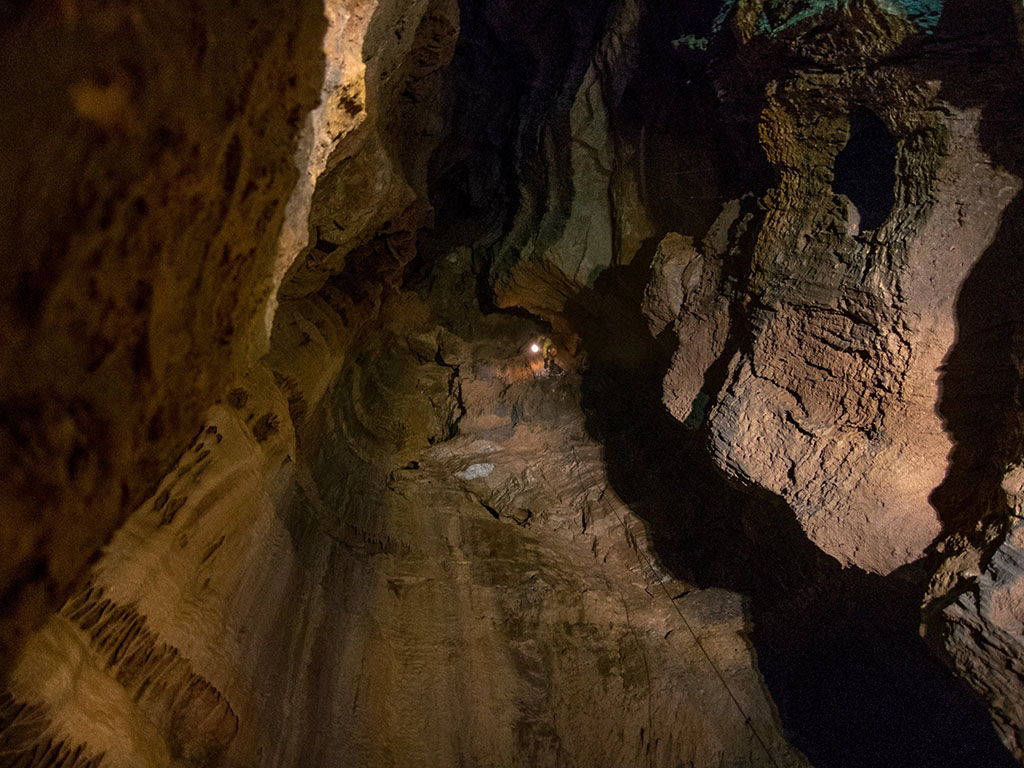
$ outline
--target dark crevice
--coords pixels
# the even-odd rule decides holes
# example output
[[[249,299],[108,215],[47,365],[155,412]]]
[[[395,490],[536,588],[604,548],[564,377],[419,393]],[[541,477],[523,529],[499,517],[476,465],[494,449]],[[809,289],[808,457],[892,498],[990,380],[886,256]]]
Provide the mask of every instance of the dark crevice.
[[[895,174],[897,147],[895,138],[881,119],[872,111],[864,107],[855,107],[850,114],[850,133],[848,141],[835,159],[833,189],[838,194],[845,194],[859,211],[862,230],[874,230],[881,226],[889,216],[895,204]]]
[[[518,6],[511,14],[503,5],[460,0],[460,33],[452,65],[452,107],[444,140],[429,161],[428,186],[435,213],[434,227],[420,238],[424,258],[430,259],[458,245],[493,240],[510,229],[525,187],[537,198],[536,213],[546,210],[550,156],[553,145],[563,167],[568,161],[568,141],[549,142],[550,131],[565,125],[571,104],[601,33],[609,0],[577,0],[553,5],[542,3]]]
[[[712,25],[721,11],[721,2],[680,3],[669,0],[651,0],[645,4],[638,33],[639,47],[637,70],[614,113],[613,128],[640,146],[642,196],[648,211],[660,229],[701,238],[721,211],[722,204],[753,189],[766,189],[774,176],[749,124],[738,124],[724,109],[710,77],[717,53],[700,44],[713,36]]]

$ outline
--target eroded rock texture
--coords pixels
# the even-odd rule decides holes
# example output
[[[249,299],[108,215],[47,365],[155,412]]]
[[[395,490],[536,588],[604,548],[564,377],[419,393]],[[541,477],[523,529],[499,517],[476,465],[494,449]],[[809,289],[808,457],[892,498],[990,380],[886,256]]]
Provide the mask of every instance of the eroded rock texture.
[[[2,180],[15,193],[0,209],[3,272],[0,419],[2,567],[0,764],[39,766],[849,766],[1009,766],[987,718],[1018,760],[1024,758],[1020,363],[1021,7],[1015,2],[580,0],[515,4],[498,0],[327,0],[321,3],[197,6],[22,3],[0,12]],[[925,640],[982,698],[971,698],[917,636],[923,600]]]
[[[939,569],[925,597],[928,635],[991,702],[1001,735],[1019,754],[1020,675],[1000,672],[1019,651],[1021,636],[1003,631],[1018,609],[994,612],[982,598],[967,606],[979,570],[999,545],[998,566],[985,583],[1009,595],[1010,513],[1000,482],[1006,463],[1017,459],[1015,338],[1020,334],[1019,267],[1007,244],[1018,230],[1020,100],[1009,85],[1020,77],[1020,8],[1010,3],[990,3],[983,12],[966,3],[712,3],[683,10],[653,2],[613,4],[588,74],[579,81],[574,102],[551,121],[568,121],[573,146],[591,148],[554,171],[534,172],[532,155],[517,148],[517,171],[550,191],[519,203],[516,223],[528,207],[543,209],[546,225],[513,230],[498,246],[491,278],[500,303],[524,306],[562,323],[601,285],[594,266],[652,263],[643,305],[650,331],[679,341],[664,379],[664,406],[689,429],[698,430],[719,467],[741,485],[783,500],[811,542],[845,566],[917,579],[915,562]],[[577,232],[601,231],[620,218],[630,219],[647,242],[616,243],[607,255],[585,247]],[[621,198],[617,161],[630,158],[639,198]],[[608,55],[621,41],[635,79],[609,74]],[[1000,649],[969,638],[968,625],[993,627]],[[702,157],[679,138],[701,139]],[[562,254],[567,242],[578,260],[568,265]],[[671,90],[658,80],[666,71],[675,75]],[[557,191],[566,189],[573,204],[559,204]],[[586,163],[605,169],[599,179]]]
[[[407,239],[426,222],[430,209],[427,199],[427,163],[434,145],[440,139],[447,100],[446,75],[459,31],[459,12],[455,0],[420,0],[416,2],[383,1],[329,3],[328,68],[321,105],[311,118],[309,168],[305,184],[297,190],[288,208],[294,215],[282,237],[282,247],[295,255],[295,244],[307,250],[292,264],[281,291],[282,300],[314,294],[329,278],[343,270],[348,253],[373,241]]]
[[[285,394],[269,373],[238,380],[172,473],[109,544],[86,585],[30,642],[12,677],[2,738],[5,755],[47,766],[57,753],[76,755],[82,765],[586,765],[805,765],[783,737],[757,672],[741,597],[724,590],[697,590],[659,569],[645,525],[618,500],[603,473],[600,447],[587,437],[578,404],[579,377],[547,377],[521,353],[539,331],[531,321],[432,312],[418,296],[406,292],[385,302],[382,321],[353,345],[332,383],[295,432]],[[453,257],[453,275],[434,288],[441,296],[465,287],[465,255]]]
[[[994,6],[984,20],[964,5],[949,3],[924,36],[908,37],[904,21],[862,4],[772,31],[766,45],[782,45],[826,66],[766,79],[758,131],[777,178],[768,191],[750,266],[727,317],[707,287],[717,274],[698,283],[677,327],[682,340],[695,333],[716,334],[728,322],[732,339],[721,347],[728,362],[720,380],[696,390],[693,373],[667,378],[667,398],[684,405],[706,394],[715,400],[707,420],[710,444],[716,459],[731,475],[784,497],[812,541],[840,561],[883,574],[921,557],[935,541],[964,568],[965,550],[989,554],[1007,530],[1007,505],[998,485],[1004,465],[1018,456],[1019,432],[1013,412],[1018,376],[1011,362],[1021,321],[1019,303],[1002,292],[1019,285],[1020,267],[1005,255],[1004,239],[1021,228],[1016,201],[1020,180],[1018,99],[1004,88],[1020,76],[1020,46],[1011,8]],[[1022,646],[1003,633],[1012,614],[975,604],[976,622],[990,624],[999,648],[968,640],[957,608],[945,630],[936,630],[968,680],[990,700],[1001,735],[1020,754],[1020,675],[996,673]],[[931,590],[964,590],[972,576],[946,563]],[[1010,537],[993,563],[995,583],[1005,582]],[[760,27],[743,44],[752,53],[766,32]],[[672,371],[687,367],[682,344]],[[716,260],[714,246],[704,245],[702,256]],[[886,51],[900,51],[898,61],[886,62]],[[843,41],[857,40],[854,59]],[[737,15],[734,34],[746,35]]]
[[[199,3],[85,4],[16,3],[0,14],[3,115],[0,119],[0,176],[5,193],[0,219],[0,305],[3,315],[0,343],[0,547],[5,552],[0,571],[0,659],[5,667],[31,628],[59,604],[97,547],[151,489],[188,443],[204,412],[231,377],[253,363],[263,306],[270,298],[282,206],[297,177],[292,157],[302,120],[313,105],[322,65],[322,12],[316,3],[245,3],[213,9]]]

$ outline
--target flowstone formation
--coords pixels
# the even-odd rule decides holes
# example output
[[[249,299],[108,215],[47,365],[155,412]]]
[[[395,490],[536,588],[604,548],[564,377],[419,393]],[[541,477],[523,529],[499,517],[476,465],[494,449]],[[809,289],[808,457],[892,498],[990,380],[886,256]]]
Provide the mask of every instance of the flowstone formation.
[[[0,12],[1,177],[10,193],[0,205],[0,463],[0,766],[757,766],[1002,768],[1024,760],[1024,583],[1021,284],[1024,8],[1014,0],[539,0],[329,0],[210,8],[198,4],[18,3]]]

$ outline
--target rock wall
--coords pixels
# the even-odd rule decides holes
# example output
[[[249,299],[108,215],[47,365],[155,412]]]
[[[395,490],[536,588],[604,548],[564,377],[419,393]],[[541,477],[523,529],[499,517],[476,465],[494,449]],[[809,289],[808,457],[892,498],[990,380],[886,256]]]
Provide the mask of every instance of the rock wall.
[[[532,176],[550,195],[532,194],[520,203],[508,238],[499,242],[491,278],[499,304],[524,306],[571,330],[572,305],[586,302],[607,266],[652,264],[643,307],[652,335],[678,343],[664,380],[664,405],[687,428],[701,432],[718,466],[738,484],[784,501],[811,542],[843,564],[883,575],[935,572],[927,594],[925,632],[936,648],[990,701],[999,733],[1020,756],[1020,674],[1004,671],[1020,642],[1008,629],[1017,619],[1012,519],[1000,482],[1007,464],[1019,458],[1016,354],[1021,318],[1015,295],[1021,274],[1012,241],[1020,226],[1020,99],[1008,86],[1021,76],[1020,9],[1016,3],[896,3],[854,0],[847,2],[743,2],[698,4],[674,12],[658,2],[612,4],[607,30],[570,105],[551,117],[552,132],[568,120],[572,146],[590,150]],[[580,233],[608,230],[621,218],[635,221],[640,238],[598,254]],[[634,197],[616,198],[616,163],[632,162]],[[608,66],[608,51],[625,39],[628,52]],[[1000,641],[996,650],[977,639],[987,625]],[[645,76],[643,87],[630,83],[616,65]],[[707,154],[702,158],[690,145],[697,139]],[[990,607],[989,590],[1003,609]]]
[[[0,571],[0,665],[7,667],[29,631],[61,603],[96,549],[146,496],[187,446],[205,411],[231,377],[251,365],[259,351],[263,308],[272,293],[282,206],[298,176],[293,161],[299,131],[322,77],[323,8],[314,2],[283,3],[244,2],[214,9],[200,3],[100,4],[15,3],[0,14],[3,115],[0,119],[0,179],[6,192],[0,211],[0,371],[0,545],[6,553]]]
[[[521,131],[533,131],[529,141],[519,138],[515,158],[522,186],[510,227],[492,250],[490,276],[498,306],[520,306],[544,317],[555,318],[564,313],[570,299],[590,287],[606,268],[629,261],[651,229],[646,211],[640,203],[640,182],[635,166],[637,155],[631,131],[619,132],[607,105],[620,103],[636,68],[640,5],[631,1],[609,3],[604,28],[572,28],[573,58],[563,76],[562,90],[553,98],[538,87],[533,99],[540,101],[547,97],[549,113],[536,110],[536,126],[525,120]],[[596,14],[589,23],[601,22],[601,16]]]
[[[448,104],[447,71],[459,32],[459,12],[456,0],[418,0],[414,2],[381,2],[345,3],[339,8],[334,52],[337,83],[331,85],[323,116],[315,127],[314,148],[301,204],[294,202],[293,240],[306,248],[284,277],[280,299],[300,298],[316,292],[330,277],[343,271],[347,254],[375,239],[391,239],[393,250],[403,237],[406,242],[403,261],[411,259],[411,235],[427,223],[431,211],[427,193],[427,162],[441,135]]]
[[[646,529],[606,484],[600,447],[585,436],[576,377],[549,377],[522,352],[541,329],[528,320],[474,315],[468,252],[452,255],[446,275],[437,277],[430,305],[414,294],[397,293],[383,303],[380,322],[366,327],[344,357],[317,361],[333,369],[332,382],[296,428],[295,385],[282,389],[284,371],[253,373],[236,381],[174,470],[105,548],[85,586],[30,640],[2,704],[1,754],[34,765],[366,765],[679,765],[807,765],[786,743],[756,670],[741,597],[723,590],[695,590],[658,568]],[[435,300],[465,295],[464,306]]]
[[[335,3],[281,7],[248,4],[217,12],[191,6],[127,8],[25,6],[4,16],[4,101],[12,106],[3,119],[3,180],[20,194],[3,207],[4,330],[0,408],[3,462],[1,539],[10,554],[1,570],[3,663],[13,658],[27,631],[58,606],[93,554],[185,449],[206,408],[266,353],[281,296],[300,298],[315,292],[343,269],[346,252],[362,245],[360,285],[397,274],[412,255],[410,232],[425,221],[425,165],[444,105],[439,73],[450,58],[459,27],[454,3]],[[285,336],[302,317],[324,318],[316,306],[285,307]],[[393,254],[385,268],[365,269],[382,246]],[[335,288],[333,292],[354,307],[361,299]],[[332,234],[340,217],[348,221],[345,237]],[[359,326],[355,317],[342,336]]]
[[[963,5],[950,3],[923,28],[922,43],[902,39],[902,19],[883,19],[866,3],[809,21],[794,19],[781,32],[744,28],[738,11],[734,29],[756,60],[764,61],[761,46],[783,45],[812,59],[818,50],[847,65],[840,71],[766,78],[760,117],[761,142],[779,177],[766,196],[749,271],[737,282],[737,258],[708,237],[697,249],[667,239],[657,273],[690,269],[675,323],[681,344],[666,380],[666,405],[696,424],[711,401],[708,425],[711,449],[722,467],[742,482],[770,490],[787,500],[810,539],[841,561],[883,574],[923,557],[937,541],[940,557],[954,555],[940,566],[927,600],[928,634],[990,703],[999,733],[1020,757],[1020,673],[1002,671],[1020,643],[1004,633],[1016,609],[997,614],[962,595],[942,620],[940,604],[971,589],[978,565],[1005,534],[1008,516],[998,486],[1002,466],[1016,455],[1020,434],[1012,419],[1016,375],[1008,364],[1021,318],[1015,304],[990,278],[984,299],[974,286],[1001,259],[1001,285],[1017,285],[1020,271],[1002,256],[1005,233],[1020,228],[1015,201],[1020,185],[1013,113],[1017,100],[1002,87],[1019,72],[1019,45],[1009,6],[997,6],[984,23]],[[893,145],[891,194],[873,223],[864,214],[880,204],[855,183],[845,190],[843,153],[855,145],[857,122],[880,120]],[[870,55],[853,68],[833,34],[856,40],[852,24]],[[1007,542],[990,577],[1008,596]],[[996,650],[969,638],[964,628],[972,623],[981,636],[1001,637]],[[895,66],[872,58],[896,43],[903,53]],[[694,351],[688,340],[711,340],[714,358],[706,345]],[[735,89],[734,72],[722,82]],[[722,217],[743,221],[726,209]]]
[[[466,252],[450,256],[450,277],[432,299],[436,307],[466,297],[443,323],[416,296],[397,294],[402,272],[415,253],[415,232],[428,216],[426,160],[446,106],[444,72],[458,28],[454,5],[439,3],[329,4],[326,9],[321,103],[303,123],[298,111],[289,122],[300,180],[276,189],[274,216],[260,230],[265,258],[239,337],[219,377],[207,373],[201,352],[185,347],[214,401],[191,444],[102,552],[60,611],[27,639],[0,698],[0,755],[11,764],[97,766],[435,764],[513,765],[718,763],[803,765],[785,741],[756,671],[740,597],[723,591],[687,594],[683,603],[704,645],[684,630],[664,583],[669,576],[651,567],[643,526],[603,486],[599,447],[585,439],[574,380],[538,378],[521,352],[538,327],[513,318],[478,319]]]
[[[787,71],[765,82],[760,118],[761,143],[779,178],[763,199],[765,209],[739,300],[746,304],[730,321],[733,337],[725,379],[709,417],[711,446],[719,463],[740,481],[765,488],[787,500],[812,541],[842,562],[884,574],[918,558],[940,531],[940,522],[927,496],[942,481],[949,444],[933,406],[937,395],[936,370],[953,339],[950,306],[967,269],[956,246],[935,254],[942,237],[918,230],[924,217],[946,218],[948,213],[935,209],[934,169],[947,137],[937,122],[926,84],[908,73],[905,65],[876,65],[914,33],[903,20],[874,9],[874,4],[856,4],[815,25],[809,20],[788,25],[778,44],[798,55],[847,64],[839,69]],[[888,176],[879,168],[866,181],[882,188],[850,191],[856,202],[840,193],[839,156],[857,141],[858,117],[880,135],[861,138],[867,152],[887,152]],[[978,248],[986,235],[965,232],[963,248]],[[687,405],[698,394],[691,389],[668,394]],[[736,34],[751,34],[747,46],[755,46],[761,33],[744,30],[737,19]],[[854,158],[855,167],[869,168],[875,157]],[[872,205],[883,209],[873,222],[867,216]],[[679,351],[676,366],[686,365],[684,350]],[[682,323],[679,332],[689,335],[691,323]],[[932,259],[926,268],[914,261]],[[929,279],[916,280],[928,268]]]
[[[10,553],[0,570],[0,657],[10,680],[0,700],[0,760],[23,765],[805,765],[787,741],[758,669],[745,598],[726,589],[699,589],[667,570],[650,528],[616,494],[607,462],[581,414],[578,376],[551,377],[526,350],[545,329],[521,317],[479,315],[478,293],[547,318],[562,350],[580,345],[640,378],[647,350],[628,347],[637,327],[676,350],[659,379],[667,412],[702,439],[720,471],[794,516],[806,540],[844,566],[903,579],[928,570],[924,634],[988,703],[1003,741],[1024,758],[1020,505],[1020,142],[1021,7],[1015,3],[812,2],[623,0],[518,6],[445,0],[329,0],[324,4],[211,8],[23,4],[0,13],[3,65],[0,179],[19,194],[1,208],[4,334],[0,350],[0,541]],[[623,276],[647,282],[609,310],[605,288]],[[86,571],[84,567],[132,508],[136,510]]]
[[[1006,632],[1019,614],[1008,563],[1015,559],[1010,513],[1000,483],[1005,465],[1019,457],[1017,341],[1022,318],[1014,293],[1021,275],[1011,240],[1020,227],[1019,98],[1005,89],[1020,73],[1019,8],[994,3],[982,17],[965,4],[950,3],[924,20],[865,2],[772,26],[746,27],[738,10],[733,31],[757,63],[776,44],[825,65],[824,70],[765,76],[760,119],[761,143],[779,177],[767,192],[747,278],[725,311],[711,286],[730,273],[729,257],[705,241],[700,257],[711,260],[676,325],[681,341],[729,329],[731,340],[723,342],[724,378],[694,375],[683,342],[666,383],[666,402],[679,404],[681,413],[703,393],[713,402],[707,417],[709,443],[718,463],[739,481],[770,490],[787,501],[810,540],[843,563],[885,574],[924,557],[938,570],[926,599],[926,632],[974,688],[986,696],[1002,739],[1021,757],[1020,673],[1004,670],[1021,643]],[[1001,609],[965,597],[980,577],[982,594],[990,583]],[[990,627],[967,639],[966,625]],[[872,175],[856,179],[857,169],[874,168]],[[894,62],[887,61],[886,50],[900,51]],[[992,647],[978,637],[1001,638]],[[727,69],[723,85],[737,82]]]

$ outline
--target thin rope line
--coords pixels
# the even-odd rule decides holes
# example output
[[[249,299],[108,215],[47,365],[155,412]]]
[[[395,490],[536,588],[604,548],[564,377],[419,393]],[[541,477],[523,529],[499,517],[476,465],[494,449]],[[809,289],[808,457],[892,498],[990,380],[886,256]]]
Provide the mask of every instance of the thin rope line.
[[[752,718],[748,715],[726,680],[724,676],[665,585],[664,581],[659,581],[661,588],[693,639],[743,718],[745,723],[775,768],[781,768],[770,749],[753,724]],[[605,495],[601,494],[597,501],[612,512],[619,522],[628,541],[630,535],[624,519],[614,507],[605,499]],[[657,570],[639,545],[634,548],[639,557],[643,559],[652,574],[657,575]],[[572,451],[578,468],[582,466],[576,450],[573,446]],[[578,482],[585,495],[586,489],[578,478]]]
[[[642,730],[646,738],[646,746],[644,750],[648,767],[652,764],[653,755],[650,749],[654,730],[653,719],[653,689],[650,672],[650,667],[644,647],[630,618],[628,605],[626,599],[617,588],[613,588],[612,584],[608,577],[607,568],[602,568],[601,575],[609,595],[613,592],[619,599],[623,607],[626,618],[626,624],[642,658],[647,682],[647,728]],[[541,465],[540,472],[548,486],[554,487]],[[585,496],[586,489],[577,476],[577,483]],[[587,510],[583,510],[583,525],[586,530],[586,516]],[[579,459],[574,447],[573,452],[579,466]]]

